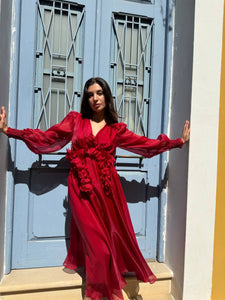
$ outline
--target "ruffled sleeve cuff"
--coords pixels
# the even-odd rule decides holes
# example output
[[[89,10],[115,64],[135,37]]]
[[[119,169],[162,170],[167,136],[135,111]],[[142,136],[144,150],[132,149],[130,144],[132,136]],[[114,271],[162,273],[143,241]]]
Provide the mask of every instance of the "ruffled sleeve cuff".
[[[174,140],[175,147],[177,147],[182,148],[184,144],[183,140],[181,138],[177,138],[179,139]]]
[[[161,141],[163,146],[164,143],[164,145],[168,145],[169,150],[170,149],[177,148],[182,148],[183,144],[184,144],[182,139],[180,138],[178,138],[174,140],[170,140],[167,136],[167,135],[164,134],[160,134],[157,138],[157,140]]]
[[[22,139],[23,131],[24,130],[13,129],[15,128],[8,127],[6,132],[5,133],[9,138],[13,137],[12,138]]]

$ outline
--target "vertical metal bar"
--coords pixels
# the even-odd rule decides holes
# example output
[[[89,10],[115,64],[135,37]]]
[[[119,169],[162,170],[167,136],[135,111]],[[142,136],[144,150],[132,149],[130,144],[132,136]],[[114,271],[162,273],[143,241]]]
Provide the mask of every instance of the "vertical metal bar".
[[[127,31],[127,14],[126,16],[124,26],[124,55],[123,53],[124,57],[124,62],[123,60],[124,65],[123,68],[124,66],[123,79],[123,118],[125,115],[125,108],[124,104],[125,100],[125,95],[126,93],[125,88],[126,72],[126,47]],[[129,113],[128,115],[128,120],[129,118]]]
[[[118,29],[120,25],[121,24],[117,21],[116,20],[114,16],[113,21],[114,31],[114,43],[116,44],[115,47],[115,51],[114,55],[116,64],[114,71],[114,91],[116,99],[117,100],[116,103],[118,111],[121,110],[121,117],[123,117],[123,93],[122,91],[122,96],[120,101],[118,102],[117,94],[118,82],[118,69],[120,56],[123,57],[122,51],[121,44],[119,41],[118,33]],[[123,92],[123,88],[122,86],[122,90]],[[121,60],[122,62],[122,59]]]
[[[37,43],[38,51],[40,52],[42,51],[43,53],[43,49],[40,36],[41,32],[41,25],[42,23],[40,19],[41,19],[41,10],[39,2],[37,4],[37,11],[38,15],[37,20],[37,36],[38,34]],[[39,107],[35,113],[35,117],[34,115],[35,122],[34,126],[35,128],[38,127],[40,116],[41,106],[43,106],[43,103],[42,94],[40,91],[40,109]],[[39,84],[42,88],[41,79],[40,81],[40,76],[37,76],[36,77],[36,84],[38,88]],[[38,72],[38,75],[40,74],[40,73],[43,69],[43,60],[42,62],[42,68],[36,68],[36,72]],[[36,64],[39,65],[40,65],[39,60],[37,63],[37,57],[36,60]],[[38,92],[36,97],[38,98]],[[36,106],[36,101],[35,103],[35,108]]]
[[[68,90],[68,77],[70,77],[68,67],[69,64],[68,59],[68,45],[69,41],[68,41],[69,23],[69,11],[67,10],[66,18],[65,23],[66,28],[67,26],[66,33],[66,47],[64,55],[65,55],[65,78],[64,87],[65,93],[66,105],[68,108],[68,112],[70,111],[71,101],[70,96]],[[72,96],[71,97],[72,99]],[[67,111],[66,112],[67,114]]]
[[[149,35],[150,43],[149,47],[151,55],[150,56],[150,63],[149,61],[150,68],[148,90],[148,96],[150,100],[151,100],[151,94],[152,90],[151,87],[152,79],[151,81],[152,73],[152,47],[153,31],[153,22],[152,20],[151,25],[149,29]],[[147,125],[147,135],[148,135],[150,130],[149,125],[148,123]],[[149,111],[151,108],[151,101],[149,103]],[[148,118],[149,116],[151,114],[148,114]]]
[[[120,47],[118,51],[117,49],[116,64],[116,69],[114,73],[115,79],[115,93],[117,99],[117,95],[118,79],[118,67],[119,61],[120,51]],[[115,37],[115,40],[118,44],[117,38],[116,40],[116,35]],[[121,118],[122,116],[122,108],[121,110]],[[115,29],[117,29],[116,26],[116,22],[115,25]],[[118,26],[118,21],[117,23],[117,28]],[[121,99],[122,101],[122,96]],[[118,107],[120,110],[119,106]],[[117,46],[116,48],[118,48]]]
[[[131,108],[131,100],[132,102],[131,97],[130,95],[128,98],[127,96],[128,102],[128,127],[130,127],[130,122]]]
[[[115,47],[118,54],[117,53],[116,63],[117,61],[116,70],[114,73],[115,79],[115,94],[116,96],[118,109],[121,110],[121,116],[123,119],[124,109],[124,89],[122,85],[122,94],[119,104],[118,101],[117,97],[118,79],[118,69],[120,56],[121,54],[121,62],[122,60],[122,56],[123,58],[121,46],[119,43],[119,40],[116,39],[116,35],[115,37],[115,41],[119,44],[117,45],[119,46]],[[119,23],[118,21],[116,24],[115,22],[115,29],[117,29],[118,31]],[[120,48],[119,49],[119,50],[116,49]],[[123,67],[122,65],[121,68]],[[121,107],[122,104],[122,109]],[[117,31],[116,32],[117,34]]]
[[[52,104],[52,90],[51,88],[51,93],[48,101],[49,103],[49,118],[48,127],[52,126],[51,125],[52,118],[51,114]]]
[[[117,41],[119,48],[117,59],[117,70],[115,76],[116,74],[116,89],[118,86],[118,69],[120,57],[121,55],[121,62],[122,60],[123,55],[121,46],[123,46],[119,44],[119,40],[117,40]],[[124,87],[122,82],[122,95],[119,107],[121,107],[122,104],[121,112],[121,116],[123,119],[124,109]],[[118,30],[119,24],[119,22],[117,22],[116,25],[117,25],[116,29]],[[123,75],[123,79],[124,81],[124,77]],[[121,29],[124,30],[124,28]],[[121,68],[123,67],[122,65]],[[122,41],[121,42],[122,44]]]
[[[137,72],[137,78],[136,95],[137,95],[136,98],[137,104],[139,108],[138,94],[139,80],[140,67],[139,52],[139,45],[141,41],[140,40],[140,30],[141,26],[140,17],[139,19],[138,24],[137,39],[138,43],[137,41],[137,54],[136,58]],[[137,125],[137,131],[140,125],[140,122],[141,112],[140,110],[138,117],[139,117]],[[142,98],[141,102],[142,104],[144,100],[143,99],[143,87],[142,90]],[[140,46],[141,48],[141,45]],[[143,85],[144,87],[144,84]]]
[[[116,76],[116,93],[117,91],[119,79],[119,65],[120,55],[121,57],[121,62],[123,61],[122,58],[123,58],[122,45],[122,39],[120,43],[119,42],[118,38],[116,39],[118,46],[119,51],[118,49],[117,59]],[[122,93],[120,101],[120,105],[119,105],[121,112],[121,116],[123,119],[123,101],[124,91],[123,82],[121,88]],[[117,28],[116,28],[118,31],[118,26],[120,26],[120,25],[117,20],[116,25],[117,23]],[[122,26],[121,24],[122,28],[122,33],[123,35],[124,28],[123,24]],[[120,77],[123,81],[123,75],[122,73]],[[121,66],[121,70],[123,68],[122,64]],[[116,30],[116,34],[118,34],[117,32]],[[123,73],[123,70],[122,71]]]
[[[134,16],[132,16],[131,29],[131,34],[130,49],[130,64],[132,64],[132,56],[133,52],[132,54],[133,44],[133,39],[134,25]]]
[[[73,96],[73,100],[76,105],[76,99],[74,91],[75,91],[76,87],[76,81],[77,83],[77,87],[78,85],[78,80],[76,80],[76,75],[74,74],[77,74],[78,79],[80,74],[81,75],[79,71],[79,64],[77,60],[76,62],[76,53],[74,49],[74,51],[75,55],[73,56],[75,56],[73,60],[73,68],[74,72],[73,81],[73,93],[72,91]],[[72,19],[71,10],[70,12],[70,23],[71,28],[70,28],[72,34],[72,32]],[[75,48],[74,42],[72,40],[71,42],[73,43],[73,47]],[[77,69],[78,69],[76,73],[76,67],[77,65]],[[76,16],[78,20],[78,16],[76,14]],[[71,37],[72,35],[71,33]]]
[[[135,95],[135,105],[134,120],[134,129],[136,133],[137,131],[137,121],[138,117],[137,113],[138,97],[138,71],[137,64],[138,62],[136,57],[136,80]],[[138,42],[137,44],[137,53],[138,51]],[[135,30],[135,27],[133,23],[132,25],[134,28]],[[134,21],[134,16],[133,19]],[[140,19],[139,17],[138,19]],[[139,25],[138,26],[139,28]],[[135,44],[136,46],[136,43]]]
[[[57,103],[56,104],[57,108],[56,106],[57,120],[57,124],[59,121],[59,117],[58,119],[59,113],[59,100],[58,91],[57,94],[57,101],[56,99]]]
[[[99,13],[101,10],[102,1],[100,0],[95,0],[96,4],[96,9],[94,13],[93,11],[93,14],[95,18],[95,31],[94,29],[95,35],[95,40],[96,42],[94,48],[94,52],[93,54],[94,58],[93,73],[95,77],[98,73],[99,75],[100,52],[99,50],[101,38],[100,35],[100,30],[99,30],[101,26],[101,19]]]
[[[70,33],[71,37],[71,44],[69,48],[68,46],[67,55],[68,58],[71,54],[71,52],[73,53],[72,49],[74,49],[74,54],[75,52],[75,47],[73,38],[73,34],[72,19],[72,15],[70,7],[70,5],[69,4],[68,19],[68,32]],[[73,56],[75,56],[73,60],[73,68],[74,72],[73,81],[73,90],[72,94],[73,96],[72,95],[73,99],[75,97],[74,93],[75,81],[76,67],[77,61],[75,59],[76,55]],[[68,38],[69,40],[69,36],[68,34]]]
[[[51,45],[52,49],[50,50],[52,50],[50,56],[51,57],[50,62],[50,88],[49,86],[50,90],[49,103],[49,118],[48,127],[50,127],[51,109],[50,103],[51,104],[50,100],[52,97],[52,79],[53,81],[52,74],[53,60],[53,56],[55,52],[54,49],[54,35],[55,29],[54,31],[55,27],[55,0],[53,3],[52,13],[53,11],[52,24],[52,32],[51,41],[52,41]]]
[[[110,69],[112,70],[111,81],[113,85],[112,89],[113,93],[113,95],[115,98],[115,106],[118,113],[117,99],[116,86],[117,81],[116,76],[118,66],[117,57],[118,51],[118,47],[115,46],[116,42],[115,34],[114,32],[114,28],[116,27],[114,15],[113,13],[112,18],[112,26],[111,31],[112,29],[111,40],[111,62],[113,63],[113,67]],[[115,62],[116,64],[116,65],[114,64]]]
[[[59,32],[58,47],[58,53],[61,53],[61,42],[62,28],[62,3],[60,3],[61,8],[60,6],[59,22]]]
[[[81,58],[82,56],[82,62],[83,64],[83,54],[84,42],[83,38],[85,34],[85,22],[84,24],[85,16],[85,12],[84,9],[80,15],[79,26],[80,30],[79,37],[80,43],[79,54]],[[79,71],[79,77],[78,75],[77,85],[79,85],[79,90],[81,96],[82,79],[83,75],[82,63],[81,65],[81,63],[77,62]],[[79,110],[80,108],[80,100],[81,100],[79,95]]]
[[[66,40],[66,47],[65,60],[66,58],[65,65],[65,73],[64,90],[64,103],[65,101],[64,115],[66,114],[66,110],[67,102],[68,102],[69,111],[70,109],[70,100],[69,102],[67,98],[67,96],[68,96],[68,98],[71,97],[67,94],[68,88],[68,41],[69,25],[69,11],[67,11],[67,21],[66,23],[65,21],[65,26],[67,22],[67,27],[66,33],[67,31]]]
[[[36,71],[39,75],[40,73],[40,66],[39,57],[37,57],[37,52],[39,52],[40,54],[41,50],[40,39],[38,38],[40,33],[40,28],[39,13],[38,8],[39,4],[37,1],[37,24],[36,28],[37,32],[36,55]],[[33,125],[35,129],[38,121],[38,116],[40,110],[38,105],[38,108],[37,106],[37,102],[39,102],[39,96],[41,96],[37,91],[34,96],[34,118]],[[35,82],[36,87],[38,87],[39,83],[39,77],[38,79],[36,75]],[[40,100],[40,104],[41,106],[41,102]]]
[[[83,29],[83,14],[79,15],[80,19],[78,17],[78,12],[76,15],[77,22],[77,26],[76,30],[77,32],[76,45],[74,41],[73,44],[74,42],[74,46],[73,46],[75,50],[74,52],[75,57],[73,58],[79,57],[79,58],[81,57],[82,47],[82,43],[80,31],[81,30]],[[78,110],[77,97],[78,96],[74,94],[75,90],[78,90],[78,86],[80,86],[79,80],[80,80],[82,73],[81,65],[78,60],[75,60],[74,58],[74,74],[73,81],[74,87],[73,91],[75,104],[76,104]],[[76,49],[77,51],[79,53],[76,53]],[[77,49],[78,47],[78,51]],[[77,68],[77,72],[76,70]]]

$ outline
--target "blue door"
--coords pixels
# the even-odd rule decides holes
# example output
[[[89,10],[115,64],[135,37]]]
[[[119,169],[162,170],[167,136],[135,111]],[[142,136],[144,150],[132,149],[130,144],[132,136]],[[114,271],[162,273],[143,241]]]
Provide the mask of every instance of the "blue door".
[[[162,124],[162,112],[164,61],[164,49],[165,27],[163,23],[162,11],[165,7],[165,3],[157,1],[131,1],[116,0],[108,2],[103,0],[103,7],[104,15],[101,25],[101,32],[99,35],[102,39],[99,44],[110,44],[110,51],[105,51],[105,49],[100,47],[99,52],[102,59],[111,63],[109,69],[99,63],[99,69],[101,75],[109,79],[118,113],[121,117],[123,122],[127,124],[129,129],[138,134],[154,138],[161,132]],[[160,158],[156,157],[149,160],[125,151],[118,149],[117,154],[117,167],[125,193],[139,246],[145,258],[157,259],[157,247],[159,246],[160,234],[158,231],[159,223],[164,221],[160,218],[159,211],[159,188],[160,166]],[[106,31],[111,33],[106,35]]]
[[[41,0],[22,0],[18,89],[17,128],[39,128],[45,130],[60,120],[71,110],[79,111],[83,83],[92,76],[102,76],[110,83],[118,112],[131,130],[139,134],[154,137],[161,132],[162,98],[163,83],[164,35],[163,19],[159,6],[151,1],[131,1],[123,0],[105,1],[79,0],[73,1]],[[16,144],[14,208],[12,268],[25,268],[61,265],[65,257],[69,241],[69,230],[70,212],[67,196],[67,176],[69,167],[64,158],[65,149],[53,154],[38,156],[30,152],[19,140]],[[157,259],[158,228],[159,184],[159,157],[149,160],[118,149],[116,164],[127,199],[138,242],[143,254],[147,258]]]

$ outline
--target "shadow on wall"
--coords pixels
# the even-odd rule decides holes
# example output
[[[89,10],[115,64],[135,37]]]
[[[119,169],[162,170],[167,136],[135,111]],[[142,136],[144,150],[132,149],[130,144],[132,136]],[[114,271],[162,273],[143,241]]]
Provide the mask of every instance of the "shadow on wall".
[[[36,195],[41,195],[47,193],[55,188],[60,185],[67,186],[67,183],[70,166],[69,162],[64,157],[58,161],[48,161],[42,160],[41,163],[39,161],[35,161],[28,170],[19,170],[14,167],[14,163],[12,160],[11,155],[10,144],[8,147],[8,170],[14,174],[14,184],[26,184],[29,188],[30,192]],[[162,190],[166,187],[168,178],[167,168],[163,179],[159,185],[155,186],[151,186],[150,184],[146,184],[144,179],[139,182],[135,180],[127,181],[125,177],[119,176],[128,204],[129,203],[145,202],[155,197],[159,197]],[[134,197],[135,194],[142,194],[144,189],[145,197]],[[48,164],[52,164],[54,162],[55,168],[48,166]]]
[[[14,176],[14,184],[26,184],[28,187],[30,192],[36,195],[42,195],[47,193],[55,189],[60,185],[67,186],[67,183],[70,166],[69,162],[64,157],[58,161],[56,159],[55,161],[39,160],[35,161],[28,170],[20,170],[14,167],[14,162],[12,162],[10,145],[9,144],[8,161],[8,171],[12,172]],[[167,169],[164,176],[164,178],[158,186],[151,186],[150,184],[146,184],[144,178],[139,182],[135,180],[129,181],[124,177],[120,176],[120,179],[123,190],[128,203],[134,204],[140,202],[146,202],[151,200],[151,198],[159,197],[162,190],[166,187],[167,183]],[[70,227],[71,211],[67,195],[63,200],[63,204],[65,220],[65,236],[67,248],[68,250],[69,245]],[[52,165],[54,162],[54,167],[50,167],[49,165]]]

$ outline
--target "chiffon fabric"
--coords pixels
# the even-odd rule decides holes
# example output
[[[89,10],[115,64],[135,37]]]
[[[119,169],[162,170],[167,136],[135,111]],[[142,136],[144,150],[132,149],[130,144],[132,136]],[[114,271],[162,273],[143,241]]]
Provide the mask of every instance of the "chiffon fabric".
[[[20,130],[8,128],[7,135],[24,141],[29,148],[35,153],[47,153],[57,151],[71,141],[71,149],[67,151],[66,157],[71,166],[68,179],[68,191],[70,204],[72,212],[70,245],[67,256],[64,262],[64,266],[71,269],[75,269],[79,266],[84,266],[86,271],[86,289],[85,294],[93,300],[99,300],[105,297],[110,300],[123,300],[122,290],[126,283],[123,275],[127,272],[135,272],[138,279],[144,282],[154,283],[156,278],[148,266],[139,249],[131,221],[126,201],[114,163],[114,158],[116,146],[146,157],[151,157],[175,147],[182,147],[183,143],[181,139],[171,140],[165,135],[161,135],[155,140],[136,135],[127,129],[124,123],[107,124],[94,136],[92,132],[90,120],[82,118],[81,114],[71,111],[62,121],[44,132],[38,129],[28,129]]]

